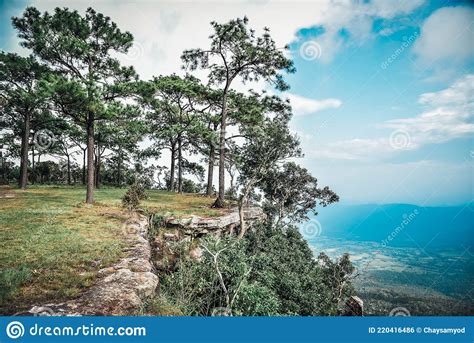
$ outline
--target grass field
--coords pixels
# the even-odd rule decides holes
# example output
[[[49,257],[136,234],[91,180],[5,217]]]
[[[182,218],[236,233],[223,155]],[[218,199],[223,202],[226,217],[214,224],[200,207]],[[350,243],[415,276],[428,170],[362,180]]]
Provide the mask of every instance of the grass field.
[[[36,186],[24,191],[8,188],[0,188],[0,314],[10,314],[34,304],[63,300],[75,297],[94,282],[96,271],[115,262],[123,255],[125,244],[122,225],[129,214],[121,208],[121,198],[126,189],[106,188],[96,190],[94,206],[84,205],[85,191],[82,187],[48,186]],[[209,216],[219,215],[220,211],[208,208],[213,199],[191,195],[181,195],[174,193],[153,190],[148,192],[149,198],[141,204],[156,213],[180,216],[194,214]]]

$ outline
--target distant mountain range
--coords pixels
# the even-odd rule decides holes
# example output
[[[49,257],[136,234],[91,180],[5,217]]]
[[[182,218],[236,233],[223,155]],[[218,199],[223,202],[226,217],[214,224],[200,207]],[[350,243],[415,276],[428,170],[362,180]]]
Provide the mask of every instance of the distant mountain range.
[[[318,210],[319,214],[315,218],[321,223],[321,235],[333,238],[342,238],[355,241],[371,241],[381,243],[387,246],[396,247],[415,247],[427,250],[443,248],[465,249],[470,247],[474,251],[474,202],[462,206],[442,207],[422,207],[408,204],[366,205],[349,205],[335,204]]]

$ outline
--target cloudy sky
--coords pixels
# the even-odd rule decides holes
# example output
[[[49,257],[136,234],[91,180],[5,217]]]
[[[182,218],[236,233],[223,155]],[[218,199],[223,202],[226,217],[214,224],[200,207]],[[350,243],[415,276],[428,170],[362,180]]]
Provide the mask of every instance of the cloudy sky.
[[[299,162],[315,173],[321,183],[334,189],[345,203],[410,203],[426,205],[460,204],[472,201],[474,192],[474,28],[474,7],[469,2],[408,0],[336,1],[323,0],[307,1],[193,1],[94,1],[95,9],[109,16],[123,29],[133,33],[136,43],[127,56],[119,57],[124,63],[134,65],[142,78],[147,79],[154,75],[181,72],[180,54],[184,49],[209,46],[210,21],[222,22],[246,14],[252,27],[258,30],[268,26],[278,46],[288,45],[298,73],[286,77],[292,88],[281,95],[290,99],[295,114],[291,127],[301,138],[306,157]],[[58,5],[84,11],[90,2],[80,1],[0,1],[0,50],[22,52],[9,20],[12,15],[20,15],[26,6],[31,5],[43,10],[51,10]],[[264,84],[257,84],[254,89],[270,89]],[[240,91],[246,87],[236,84]]]

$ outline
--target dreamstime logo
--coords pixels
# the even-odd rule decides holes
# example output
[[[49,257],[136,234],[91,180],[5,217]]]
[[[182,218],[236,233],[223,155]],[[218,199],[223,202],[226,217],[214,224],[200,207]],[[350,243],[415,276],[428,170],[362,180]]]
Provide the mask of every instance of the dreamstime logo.
[[[418,35],[418,33],[416,32],[408,37],[403,37],[403,43],[381,64],[381,69],[386,70],[390,64],[391,64],[398,59],[401,54],[408,48],[411,46],[416,39]]]
[[[221,316],[228,317],[232,316],[232,312],[230,308],[226,307],[217,307],[213,309],[211,313],[211,316]]]
[[[322,49],[320,45],[315,41],[308,41],[304,43],[300,46],[299,52],[300,56],[304,59],[308,61],[310,61],[315,60],[320,58],[322,54]]]
[[[408,132],[403,130],[396,130],[391,133],[389,140],[390,145],[392,148],[397,150],[406,149],[410,146],[411,142],[411,138]]]
[[[55,314],[55,312],[49,307],[44,306],[38,307],[39,306],[35,306],[28,312],[33,313],[33,316],[54,316]]]
[[[36,132],[34,136],[34,141],[33,139],[36,148],[41,151],[49,148],[53,145],[55,141],[55,137],[53,133],[50,131],[46,129],[42,130],[40,130]]]
[[[13,321],[8,324],[6,328],[6,333],[8,337],[12,339],[16,339],[23,336],[25,331],[23,324],[17,321]]]
[[[403,307],[396,307],[390,311],[389,316],[402,316],[406,317],[407,316],[411,316],[409,310]]]
[[[122,224],[122,231],[124,235],[128,236],[129,235],[134,235],[138,234],[140,230],[140,225],[137,223],[132,221],[128,221]]]
[[[218,151],[221,149],[220,140],[221,131],[219,130],[216,135],[212,135],[210,138],[210,146],[215,150],[213,151]],[[227,133],[224,129],[224,137],[226,137]],[[221,147],[225,149],[225,144]]]
[[[384,239],[382,241],[382,246],[385,247],[389,244],[389,242],[395,239],[415,218],[419,213],[418,209],[415,209],[414,211],[408,214],[406,214],[406,213],[402,215],[402,220],[398,226]]]
[[[144,55],[144,48],[142,44],[136,41],[135,41],[128,51],[128,52],[125,56],[127,60],[132,61],[134,61],[138,59]]]
[[[302,228],[302,232],[304,237],[309,239],[317,237],[321,235],[322,229],[321,223],[317,220],[316,219],[312,219],[311,221],[305,223]]]

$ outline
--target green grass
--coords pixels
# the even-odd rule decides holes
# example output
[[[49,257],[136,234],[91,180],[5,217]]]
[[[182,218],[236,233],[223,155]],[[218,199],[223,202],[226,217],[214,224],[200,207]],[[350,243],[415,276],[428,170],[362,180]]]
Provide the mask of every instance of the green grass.
[[[178,217],[185,217],[193,214],[196,215],[212,217],[222,215],[223,210],[210,208],[210,205],[213,203],[214,199],[208,197],[189,194],[180,194],[164,191],[159,191],[153,190],[148,192],[148,199],[142,202],[142,207],[146,207],[155,213],[163,215],[165,214]]]
[[[121,207],[121,198],[126,189],[104,188],[96,190],[94,207],[84,204],[85,190],[81,187],[51,186],[33,186],[25,191],[12,189],[0,188],[0,314],[10,314],[35,304],[68,299],[78,296],[85,289],[93,284],[97,270],[110,265],[124,255],[123,251],[126,244],[122,226],[128,215]],[[141,205],[160,215],[187,216],[191,214],[206,216],[217,216],[221,211],[208,208],[213,199],[192,195],[182,195],[161,191],[149,191],[149,198]],[[7,193],[13,197],[3,197]]]

